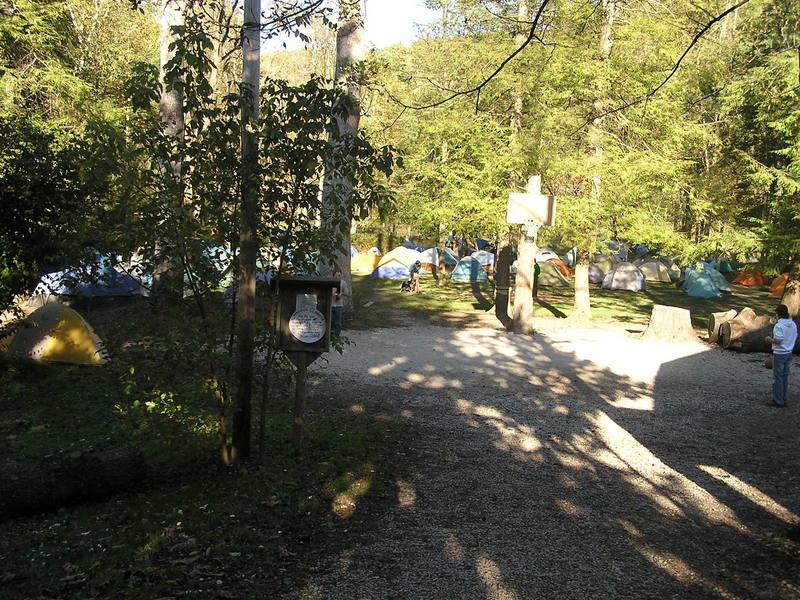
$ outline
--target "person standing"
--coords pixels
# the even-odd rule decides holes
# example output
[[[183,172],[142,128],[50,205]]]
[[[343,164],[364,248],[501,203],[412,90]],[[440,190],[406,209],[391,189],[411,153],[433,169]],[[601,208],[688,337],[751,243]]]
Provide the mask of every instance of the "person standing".
[[[345,279],[341,279],[342,274],[340,270],[334,272],[334,278],[340,278],[340,283],[339,288],[333,290],[333,294],[331,314],[331,334],[332,338],[337,338],[341,335],[344,304],[344,297],[350,296],[350,290]]]
[[[415,294],[420,293],[420,279],[421,261],[417,260],[410,268],[409,270],[411,278],[411,292]]]
[[[788,397],[788,378],[792,359],[792,355],[798,336],[797,324],[790,318],[787,305],[779,304],[775,310],[778,320],[774,327],[772,336],[766,336],[764,340],[772,345],[773,357],[773,367],[772,406],[785,407]]]

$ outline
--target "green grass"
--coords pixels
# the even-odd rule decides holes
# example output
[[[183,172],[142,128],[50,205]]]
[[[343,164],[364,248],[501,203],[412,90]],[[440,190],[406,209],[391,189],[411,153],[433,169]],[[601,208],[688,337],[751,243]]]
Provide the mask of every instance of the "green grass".
[[[441,316],[449,312],[484,313],[493,311],[493,286],[492,282],[475,284],[447,281],[445,286],[438,286],[431,276],[422,276],[421,294],[413,295],[399,291],[400,281],[368,277],[354,277],[353,285],[355,309],[346,326],[356,328],[394,325],[402,319],[397,315],[407,314],[416,319],[441,324],[449,321]],[[690,309],[693,326],[701,332],[706,330],[709,314],[733,308],[739,310],[748,306],[760,314],[771,314],[777,301],[768,298],[768,287],[762,287],[733,285],[734,291],[719,298],[707,299],[693,298],[671,283],[648,282],[643,293],[599,289],[598,285],[592,285],[590,290],[593,316],[597,321],[647,324],[654,303]],[[571,314],[575,290],[571,287],[541,287],[538,292],[541,303],[534,303],[534,315],[538,317],[554,317]]]

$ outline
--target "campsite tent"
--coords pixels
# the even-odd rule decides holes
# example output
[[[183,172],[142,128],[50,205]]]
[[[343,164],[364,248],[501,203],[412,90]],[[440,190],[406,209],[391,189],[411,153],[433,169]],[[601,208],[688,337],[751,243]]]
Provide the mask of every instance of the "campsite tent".
[[[540,249],[536,255],[535,259],[537,263],[541,263],[548,260],[553,258],[558,259],[559,257],[557,253],[550,249],[545,247],[545,248]]]
[[[58,362],[87,365],[102,365],[109,361],[108,355],[101,341],[86,321],[74,310],[64,305],[54,302],[38,308],[18,327],[0,339],[0,348],[6,348],[7,353],[11,356],[49,362]]]
[[[455,267],[459,261],[458,255],[454,251],[449,248],[444,248],[445,260],[445,266]]]
[[[562,273],[553,261],[549,260],[545,260],[545,261],[537,263],[539,267],[539,273],[537,277],[538,285],[543,286],[568,286],[570,285],[568,280]]]
[[[568,251],[562,258],[562,259],[567,266],[572,267],[574,266],[576,262],[577,248],[574,247]]]
[[[604,277],[602,284],[603,289],[636,291],[643,291],[645,288],[645,275],[640,269],[631,263],[623,262],[616,266],[609,272]]]
[[[398,247],[389,252],[382,257],[371,275],[377,277],[393,279],[408,279],[410,276],[409,267],[417,260],[421,260],[421,254],[415,250],[403,247]]]
[[[595,264],[590,264],[588,268],[588,277],[589,283],[597,284],[602,282],[604,278],[604,274],[602,270]]]
[[[380,250],[376,247],[371,247],[368,251],[380,257],[382,254]]]
[[[556,257],[557,258],[549,258],[548,261],[557,267],[557,268],[566,279],[572,276],[572,273],[570,269],[561,259]]]
[[[685,280],[682,286],[686,291],[689,296],[700,298],[713,298],[722,296],[722,292],[718,289],[708,271],[704,269],[697,269],[687,268],[685,271]]]
[[[470,256],[461,259],[455,267],[450,278],[455,281],[488,281],[488,277],[481,263]]]
[[[45,301],[52,295],[61,295],[91,297],[108,297],[135,296],[144,294],[145,290],[139,282],[128,274],[119,271],[111,265],[111,260],[107,257],[98,257],[93,263],[80,267],[74,267],[46,274],[42,277],[33,292],[32,300],[38,298]]]
[[[759,271],[755,270],[744,270],[733,281],[733,283],[749,286],[766,285],[767,281],[763,274]]]
[[[608,273],[615,268],[615,267],[620,261],[616,261],[611,257],[607,255],[597,254],[594,259],[594,264],[596,264],[604,273]]]
[[[714,283],[717,289],[722,292],[732,292],[732,287],[728,281],[721,272],[716,269],[705,269],[706,272],[710,277]]]
[[[650,260],[652,261],[645,262],[639,266],[640,269],[644,274],[647,281],[667,282],[671,282],[669,271],[665,265],[660,261]]]
[[[361,252],[351,259],[351,273],[359,275],[370,275],[376,268],[380,260],[378,256],[371,252],[367,251],[368,252]]]
[[[785,273],[773,279],[773,280],[770,286],[770,289],[768,297],[775,299],[781,299],[784,293],[786,285],[788,281],[789,273]]]
[[[356,246],[351,245],[350,248],[350,255],[351,259],[355,257],[359,252],[355,247]]]
[[[482,250],[472,252],[471,256],[473,259],[480,263],[483,268],[489,273],[491,273],[494,271],[495,261],[495,255],[489,252]]]
[[[419,259],[422,264],[422,268],[424,272],[433,273],[438,268],[439,256],[439,252],[438,248],[430,248],[420,252],[421,256]]]

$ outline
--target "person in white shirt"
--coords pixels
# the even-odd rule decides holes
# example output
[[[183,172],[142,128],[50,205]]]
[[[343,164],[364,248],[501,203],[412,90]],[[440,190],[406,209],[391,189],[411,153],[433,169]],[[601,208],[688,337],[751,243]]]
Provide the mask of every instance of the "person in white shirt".
[[[764,340],[772,345],[773,357],[773,367],[772,406],[785,407],[788,397],[788,382],[789,372],[792,360],[792,353],[797,342],[798,332],[797,324],[790,317],[787,305],[779,304],[775,310],[778,320],[773,329],[772,336],[766,336]]]

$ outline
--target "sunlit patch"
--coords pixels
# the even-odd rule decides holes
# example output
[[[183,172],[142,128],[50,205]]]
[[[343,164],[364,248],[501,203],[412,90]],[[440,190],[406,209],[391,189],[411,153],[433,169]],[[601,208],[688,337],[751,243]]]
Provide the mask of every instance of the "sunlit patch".
[[[608,404],[617,408],[645,411],[653,411],[655,407],[655,402],[652,397],[644,396],[640,396],[636,397],[623,397],[611,399],[607,399]]]
[[[356,414],[361,414],[365,412],[365,409],[363,405],[359,404],[355,404],[350,407],[350,411]]]
[[[618,519],[617,522],[629,535],[635,538],[640,539],[642,535],[638,528],[629,521],[624,519]]]
[[[472,407],[473,407],[472,403],[464,399],[457,399],[455,404],[456,408],[460,413],[464,414],[468,414],[472,412]]]
[[[641,465],[636,471],[628,472],[624,478],[629,485],[643,494],[672,519],[697,514],[709,523],[726,525],[743,532],[747,532],[747,527],[741,522],[735,512],[703,488],[664,463],[624,429],[603,412],[599,411],[593,415],[587,415],[588,420],[594,424],[597,437],[606,447],[605,451],[599,453],[595,445],[588,441],[576,445],[584,452],[598,457],[600,461],[609,466],[621,470],[629,470],[632,465]]]
[[[558,499],[554,501],[558,508],[568,516],[578,518],[584,518],[589,516],[589,512],[584,508],[578,506],[570,501],[563,499]]]
[[[486,588],[486,596],[487,600],[518,600],[518,596],[502,582],[502,573],[494,561],[484,554],[476,559],[475,564],[476,572],[482,581]]]
[[[755,504],[756,504],[770,514],[790,524],[796,524],[800,521],[800,517],[779,504],[771,498],[756,488],[724,470],[718,467],[703,465],[698,465],[699,469],[707,473],[730,487]]]
[[[413,416],[413,412],[409,410],[405,409],[400,412],[400,415],[405,418],[412,418]]]
[[[415,506],[416,502],[416,491],[413,485],[403,480],[398,479],[396,482],[397,490],[398,504],[403,507],[409,508]]]
[[[355,513],[357,506],[357,500],[368,492],[371,483],[366,479],[356,479],[349,485],[347,490],[336,495],[333,500],[331,505],[331,509],[333,513],[342,518],[348,518]]]
[[[406,357],[396,357],[390,362],[380,366],[374,366],[369,368],[367,372],[371,375],[376,376],[382,375],[391,371],[395,369],[400,365],[404,364],[410,360]]]
[[[572,490],[579,489],[580,485],[574,478],[564,473],[560,473],[557,477],[558,482],[563,488]]]
[[[450,561],[458,563],[465,562],[466,554],[459,540],[452,533],[448,533],[444,542],[445,552]]]
[[[652,564],[678,581],[685,584],[701,584],[714,591],[722,598],[734,599],[740,597],[730,592],[724,587],[705,578],[681,558],[670,552],[661,551],[641,543],[632,541],[632,545]]]
[[[485,418],[500,419],[504,419],[506,418],[501,412],[496,409],[492,407],[484,406],[478,406],[474,408],[474,414]]]

